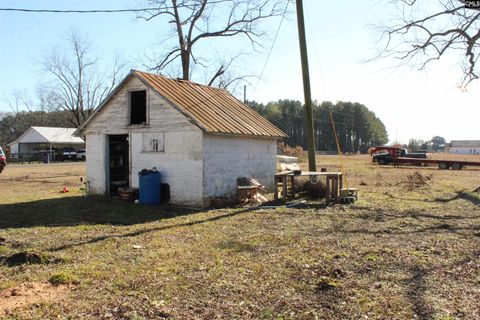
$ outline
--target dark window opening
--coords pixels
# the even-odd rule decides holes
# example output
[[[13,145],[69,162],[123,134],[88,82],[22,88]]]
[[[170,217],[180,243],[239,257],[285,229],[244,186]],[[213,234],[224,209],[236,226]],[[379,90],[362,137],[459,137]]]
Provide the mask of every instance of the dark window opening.
[[[146,123],[146,91],[134,91],[130,93],[130,116],[131,124],[141,124]]]

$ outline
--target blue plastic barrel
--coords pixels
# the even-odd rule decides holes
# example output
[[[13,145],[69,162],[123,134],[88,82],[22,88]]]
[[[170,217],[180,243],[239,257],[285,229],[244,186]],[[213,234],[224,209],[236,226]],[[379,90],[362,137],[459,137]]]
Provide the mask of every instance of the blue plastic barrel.
[[[146,174],[139,174],[139,203],[142,204],[152,205],[155,204],[160,204],[161,200],[160,193],[160,188],[161,176],[159,172],[150,172]]]

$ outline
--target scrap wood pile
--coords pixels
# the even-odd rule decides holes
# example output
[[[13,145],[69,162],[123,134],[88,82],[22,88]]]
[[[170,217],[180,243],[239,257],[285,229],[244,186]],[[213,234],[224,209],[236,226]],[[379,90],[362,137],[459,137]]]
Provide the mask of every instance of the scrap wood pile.
[[[267,193],[267,188],[257,180],[252,177],[242,177],[237,179],[237,191],[238,201],[243,204],[251,203],[258,204],[263,204],[269,200],[263,195]]]
[[[432,175],[423,175],[419,172],[415,172],[415,173],[406,176],[401,182],[409,191],[411,191],[418,188],[424,187],[429,185],[432,178]]]
[[[403,177],[398,181],[389,181],[381,175],[377,173],[375,186],[400,186],[405,187],[408,191],[412,191],[419,188],[425,187],[431,185],[433,176],[430,173],[429,175],[421,174],[419,171],[414,173]]]

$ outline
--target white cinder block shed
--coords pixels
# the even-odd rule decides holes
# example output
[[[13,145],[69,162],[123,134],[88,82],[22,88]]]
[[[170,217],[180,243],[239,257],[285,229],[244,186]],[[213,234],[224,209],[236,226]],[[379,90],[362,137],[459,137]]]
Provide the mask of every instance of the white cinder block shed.
[[[171,203],[193,206],[209,206],[211,198],[236,193],[237,177],[253,176],[268,187],[272,187],[276,166],[277,139],[286,137],[286,134],[226,91],[182,80],[175,80],[148,73],[132,70],[128,75],[77,131],[75,135],[86,136],[87,174],[91,194],[113,194],[118,186],[139,187],[138,171],[155,167],[162,173],[162,182],[170,184]]]

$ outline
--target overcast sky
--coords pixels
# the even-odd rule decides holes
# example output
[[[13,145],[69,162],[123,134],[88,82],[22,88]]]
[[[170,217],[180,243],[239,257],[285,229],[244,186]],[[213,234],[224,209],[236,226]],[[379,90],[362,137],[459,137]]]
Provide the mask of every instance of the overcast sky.
[[[393,13],[390,1],[374,0],[348,0],[330,1],[304,0],[313,99],[320,101],[349,101],[363,103],[385,123],[391,141],[396,140],[407,143],[409,138],[419,138],[427,140],[436,135],[444,136],[447,140],[468,139],[480,139],[477,126],[480,116],[480,82],[473,82],[466,92],[458,88],[461,76],[457,61],[445,60],[433,64],[425,72],[407,67],[398,67],[398,62],[391,60],[365,62],[376,55],[379,34],[374,25],[387,21]],[[74,28],[85,34],[93,43],[97,52],[107,58],[118,52],[127,59],[132,68],[144,69],[139,61],[144,54],[151,52],[169,30],[169,25],[161,21],[147,22],[135,19],[135,14],[45,14],[0,12],[0,111],[10,111],[3,98],[16,90],[26,90],[33,94],[35,86],[43,77],[37,61],[52,46],[61,44],[68,30]],[[252,55],[244,58],[245,68],[259,75],[266,64],[265,71],[260,81],[253,80],[247,91],[248,99],[263,102],[281,99],[292,99],[303,100],[302,82],[295,15],[291,5],[289,19],[284,21],[267,64],[267,53],[272,43],[273,35],[279,24],[279,20],[272,21],[267,27],[272,35],[264,41],[266,51],[260,55]],[[0,0],[0,8],[17,7],[41,9],[117,9],[139,7],[146,4],[140,0],[65,1],[61,0]],[[232,50],[245,48],[249,44],[237,42],[229,44]]]

